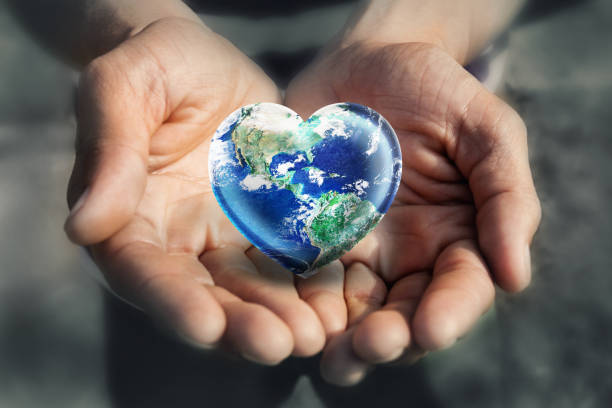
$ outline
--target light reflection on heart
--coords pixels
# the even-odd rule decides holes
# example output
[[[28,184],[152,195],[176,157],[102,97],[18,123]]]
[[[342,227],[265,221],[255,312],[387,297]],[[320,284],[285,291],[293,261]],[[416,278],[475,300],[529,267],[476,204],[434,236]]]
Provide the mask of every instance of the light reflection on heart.
[[[332,104],[319,109],[306,121],[289,108],[274,103],[262,103],[242,107],[226,118],[218,128],[211,143],[209,157],[209,171],[214,193],[225,214],[253,245],[294,273],[303,276],[310,276],[318,268],[338,258],[355,245],[375,227],[391,204],[399,186],[401,174],[401,155],[399,143],[393,129],[382,116],[368,107],[351,103]]]

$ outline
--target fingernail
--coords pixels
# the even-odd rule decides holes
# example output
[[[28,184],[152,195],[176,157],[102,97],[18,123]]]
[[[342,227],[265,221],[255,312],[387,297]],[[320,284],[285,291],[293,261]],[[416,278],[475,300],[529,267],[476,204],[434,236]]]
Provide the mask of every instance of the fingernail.
[[[85,202],[89,192],[89,188],[86,188],[79,198],[70,211],[70,213],[69,217],[71,217],[83,206]]]

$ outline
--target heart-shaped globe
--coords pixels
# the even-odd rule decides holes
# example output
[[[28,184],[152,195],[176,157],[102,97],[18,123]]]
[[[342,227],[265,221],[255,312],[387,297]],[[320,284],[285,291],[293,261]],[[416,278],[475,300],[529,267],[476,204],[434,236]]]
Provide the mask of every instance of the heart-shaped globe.
[[[308,277],[318,268],[338,258],[353,247],[376,226],[394,199],[401,177],[401,152],[397,138],[391,126],[381,115],[366,106],[350,103],[333,104],[321,108],[305,121],[295,112],[284,106],[271,103],[247,105],[235,111],[223,121],[214,135],[209,151],[209,173],[214,193],[222,209],[233,223],[252,244],[295,274]]]

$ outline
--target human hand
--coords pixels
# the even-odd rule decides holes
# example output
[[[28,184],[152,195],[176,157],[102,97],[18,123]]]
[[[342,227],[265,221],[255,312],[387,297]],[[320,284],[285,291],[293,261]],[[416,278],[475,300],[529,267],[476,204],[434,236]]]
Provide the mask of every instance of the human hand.
[[[66,223],[66,232],[74,242],[87,246],[110,286],[118,295],[141,309],[191,342],[201,346],[210,346],[220,343],[255,361],[273,365],[290,354],[305,356],[319,352],[325,343],[325,332],[345,324],[342,320],[319,319],[316,312],[325,309],[326,302],[316,295],[321,291],[316,280],[300,287],[300,291],[307,294],[312,307],[298,295],[292,276],[253,247],[230,223],[215,200],[208,175],[208,146],[216,128],[223,119],[238,107],[255,102],[280,102],[279,92],[270,79],[252,62],[228,42],[199,23],[178,17],[158,20],[90,64],[82,75],[78,93],[76,159],[68,191],[71,213]],[[343,274],[338,262],[328,267],[331,275]]]
[[[286,94],[286,104],[306,118],[322,105],[343,101],[368,105],[383,115],[395,129],[402,149],[403,163],[402,180],[394,202],[377,228],[341,259],[346,268],[344,291],[348,312],[348,329],[328,342],[321,363],[323,376],[331,382],[346,385],[357,383],[365,374],[369,365],[401,359],[413,361],[427,351],[445,348],[467,332],[494,300],[494,283],[511,292],[521,291],[530,281],[529,245],[540,221],[540,207],[530,173],[524,124],[516,112],[488,91],[441,48],[423,43],[356,42],[350,45],[329,50],[290,84]]]

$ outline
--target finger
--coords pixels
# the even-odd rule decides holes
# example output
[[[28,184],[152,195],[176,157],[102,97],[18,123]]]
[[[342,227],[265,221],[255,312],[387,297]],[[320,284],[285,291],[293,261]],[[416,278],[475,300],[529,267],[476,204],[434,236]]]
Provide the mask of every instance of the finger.
[[[433,278],[419,303],[412,322],[412,331],[416,344],[426,350],[435,350],[447,348],[468,331],[491,305],[494,298],[495,291],[485,263],[479,254],[475,242],[468,240],[464,240],[451,245],[441,253],[435,265]]]
[[[540,220],[540,209],[536,198],[525,198],[523,194],[517,193],[502,193],[487,201],[478,212],[477,221],[480,247],[493,271],[497,282],[502,288],[510,292],[519,292],[529,285],[531,278],[531,264],[530,245]]]
[[[246,301],[259,304],[269,309],[285,322],[290,329],[294,339],[294,347],[293,354],[297,356],[309,356],[320,352],[325,342],[325,335],[323,327],[318,317],[308,304],[299,298],[294,286],[293,275],[258,250],[249,250],[247,256],[241,248],[230,246],[206,252],[200,258],[202,262],[210,270],[217,285],[222,287]]]
[[[195,256],[187,255],[169,255],[153,244],[137,241],[112,251],[109,244],[96,246],[92,250],[94,258],[103,271],[112,290],[119,296],[142,310],[159,323],[174,330],[182,337],[190,343],[201,346],[211,346],[219,341],[225,329],[226,321],[223,309],[207,289],[207,285],[212,285],[212,280],[208,272],[199,262]]]
[[[324,379],[333,384],[344,386],[354,385],[363,379],[371,367],[354,353],[353,346],[353,337],[356,325],[372,312],[379,309],[384,302],[387,292],[386,286],[380,277],[373,272],[371,268],[360,262],[353,262],[348,267],[345,274],[344,287],[344,295],[348,313],[348,323],[349,329],[331,338],[323,353],[321,360],[321,373]]]
[[[351,386],[360,382],[366,375],[371,366],[356,356],[351,346],[354,329],[350,329],[332,338],[323,353],[320,364],[320,369],[322,377],[329,383],[341,386]]]
[[[301,298],[317,313],[325,331],[327,340],[332,336],[337,334],[346,328],[347,320],[347,309],[344,297],[344,265],[339,261],[335,261],[320,268],[316,274],[306,279],[295,277],[296,288]]]
[[[290,328],[294,336],[294,348],[293,355],[298,356],[311,356],[321,351],[325,344],[325,331],[322,324],[315,311],[299,297],[295,287],[294,276],[280,265],[257,249],[253,247],[246,253],[257,269],[265,278],[267,282],[274,281],[278,282],[282,279],[287,279],[284,285],[279,287],[274,293],[265,294],[265,290],[258,299],[280,317]]]
[[[478,242],[500,286],[508,291],[520,291],[529,284],[531,273],[531,267],[529,246],[540,222],[541,210],[532,179],[529,163],[525,125],[515,111],[488,92],[482,91],[474,97],[465,112],[454,149],[458,166],[467,178],[474,197],[477,211]]]
[[[367,266],[360,262],[354,262],[348,267],[345,278],[345,285],[344,292],[348,313],[348,327],[355,325],[365,318],[367,315],[380,308],[385,300],[387,293],[386,286],[382,279]]]
[[[138,205],[145,189],[147,172],[149,140],[156,127],[149,105],[160,105],[159,109],[165,109],[163,100],[156,92],[140,93],[140,87],[151,91],[151,85],[143,83],[147,78],[128,74],[133,67],[125,71],[112,53],[97,60],[83,73],[79,87],[77,143],[75,164],[69,184],[68,199],[72,210],[64,226],[69,238],[78,244],[87,245],[99,242],[107,238],[126,224]]]
[[[293,338],[291,332],[285,323],[267,308],[258,304],[245,302],[225,289],[217,286],[209,288],[212,294],[224,309],[227,321],[227,328],[223,339],[226,344],[241,354],[244,358],[261,364],[276,365],[289,356],[293,349]]]
[[[430,273],[422,272],[409,275],[395,283],[388,295],[387,302],[382,309],[375,311],[367,316],[356,327],[352,342],[353,349],[356,355],[365,361],[371,363],[383,363],[395,360],[404,354],[405,350],[411,345],[410,324],[418,303],[430,280]]]
[[[443,205],[436,206],[435,205],[400,205],[391,207],[388,213],[379,224],[381,229],[372,232],[379,236],[380,259],[378,272],[386,282],[394,282],[408,274],[430,269],[441,252],[450,244],[459,240],[476,236],[476,232],[474,227],[475,213],[473,205],[455,205],[451,206]]]

